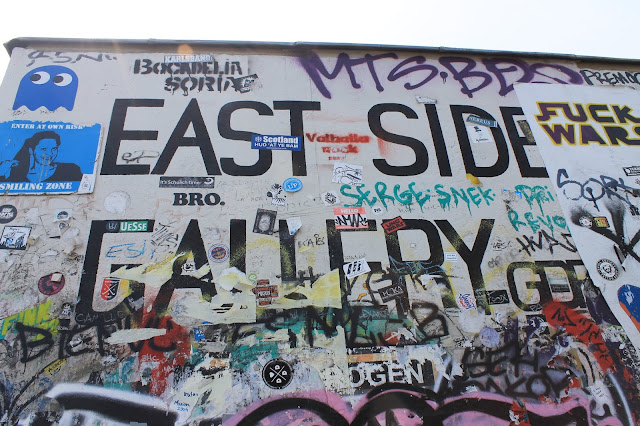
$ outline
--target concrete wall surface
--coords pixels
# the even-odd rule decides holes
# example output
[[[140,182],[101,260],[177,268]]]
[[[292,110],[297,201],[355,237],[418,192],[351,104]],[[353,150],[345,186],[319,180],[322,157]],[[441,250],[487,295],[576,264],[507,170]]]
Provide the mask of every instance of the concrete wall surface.
[[[640,298],[638,242],[640,238],[640,141],[640,66],[632,62],[532,55],[371,47],[186,44],[85,43],[77,46],[52,41],[15,46],[0,92],[0,424],[387,425],[529,425],[632,425],[640,423]]]

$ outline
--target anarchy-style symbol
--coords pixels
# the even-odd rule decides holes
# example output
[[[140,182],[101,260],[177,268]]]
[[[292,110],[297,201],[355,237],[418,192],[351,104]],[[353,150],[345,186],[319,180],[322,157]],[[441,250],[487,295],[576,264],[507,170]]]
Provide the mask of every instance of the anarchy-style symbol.
[[[264,382],[271,388],[280,389],[284,388],[291,382],[292,378],[293,369],[287,362],[280,359],[275,359],[268,362],[263,368],[262,374]]]

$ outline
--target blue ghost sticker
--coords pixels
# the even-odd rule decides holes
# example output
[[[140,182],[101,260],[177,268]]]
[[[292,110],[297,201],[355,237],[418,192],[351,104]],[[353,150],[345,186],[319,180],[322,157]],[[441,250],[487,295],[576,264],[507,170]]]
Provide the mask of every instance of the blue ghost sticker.
[[[23,77],[18,88],[13,107],[13,111],[24,105],[24,106],[33,111],[43,106],[50,111],[53,111],[60,107],[64,107],[69,111],[73,110],[78,84],[78,78],[74,71],[68,68],[61,66],[49,65],[32,70]]]

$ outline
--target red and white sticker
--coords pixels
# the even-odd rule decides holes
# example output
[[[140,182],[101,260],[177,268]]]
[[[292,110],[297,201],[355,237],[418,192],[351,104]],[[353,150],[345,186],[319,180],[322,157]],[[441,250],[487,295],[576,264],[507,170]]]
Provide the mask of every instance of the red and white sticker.
[[[365,208],[363,207],[351,207],[347,208],[334,208],[335,225],[336,229],[368,229],[368,223]]]

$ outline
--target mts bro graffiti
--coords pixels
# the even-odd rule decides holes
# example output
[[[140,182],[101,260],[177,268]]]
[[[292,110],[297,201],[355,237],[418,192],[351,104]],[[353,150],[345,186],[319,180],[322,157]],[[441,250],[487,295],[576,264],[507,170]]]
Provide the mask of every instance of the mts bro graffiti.
[[[558,102],[538,102],[539,115],[535,116],[538,123],[551,139],[555,145],[562,145],[564,141],[570,146],[587,146],[593,143],[605,146],[610,145],[615,146],[621,143],[632,146],[640,146],[640,138],[633,136],[640,136],[640,117],[633,115],[631,107],[626,106],[599,104],[589,104]],[[559,112],[567,121],[578,124],[541,124],[549,122],[554,117],[559,117]]]

